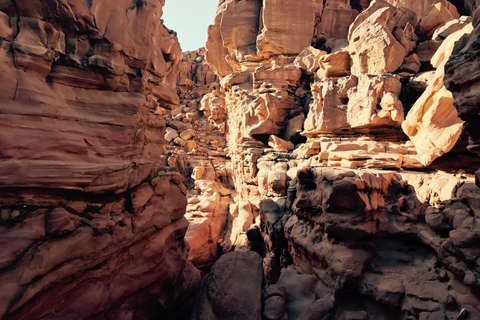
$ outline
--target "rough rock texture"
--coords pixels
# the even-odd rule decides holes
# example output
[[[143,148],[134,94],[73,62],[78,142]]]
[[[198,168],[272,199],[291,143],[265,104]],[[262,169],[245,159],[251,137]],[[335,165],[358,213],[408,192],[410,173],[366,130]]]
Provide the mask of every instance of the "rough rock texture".
[[[408,318],[421,319],[429,314],[444,319],[455,319],[464,308],[471,319],[476,319],[480,314],[478,308],[478,296],[474,293],[478,285],[477,264],[470,265],[472,259],[478,259],[476,244],[475,201],[478,190],[471,179],[455,178],[448,175],[421,175],[410,173],[396,173],[353,171],[338,169],[303,167],[290,182],[288,197],[262,201],[261,208],[262,227],[270,244],[288,242],[288,251],[272,253],[271,260],[278,267],[270,269],[270,278],[286,289],[286,309],[290,319],[315,319],[317,314],[330,315],[337,319],[350,319],[347,313],[363,314],[369,318],[403,319]],[[278,272],[288,259],[293,259],[293,265]],[[437,193],[437,185],[443,185],[442,193]],[[311,288],[300,293],[298,288]]]
[[[462,37],[456,42],[449,60],[445,66],[445,77],[444,79],[446,88],[452,92],[455,106],[459,116],[465,123],[465,129],[469,135],[467,148],[472,152],[479,154],[480,146],[480,132],[477,125],[479,118],[479,110],[478,112],[479,98],[479,77],[477,66],[480,62],[476,55],[479,38],[478,37],[480,30],[479,25],[480,12],[478,9],[475,13],[473,23],[474,28],[473,32]]]
[[[185,216],[186,192],[181,175],[168,169],[152,174],[143,184],[117,196],[101,195],[70,194],[67,199],[51,193],[40,194],[26,191],[13,199],[3,194],[0,229],[1,234],[0,279],[2,286],[0,309],[3,319],[63,319],[66,315],[70,319],[151,319],[158,316],[171,317],[179,316],[178,307],[183,303],[187,304],[200,278],[199,272],[187,260],[188,248],[183,241],[188,225]]]
[[[215,263],[210,272],[206,277],[202,279],[199,289],[191,319],[193,320],[208,319],[215,319],[236,320],[245,319],[260,320],[262,313],[262,282],[263,278],[262,259],[257,253],[249,251],[250,252],[231,252],[224,255]]]
[[[234,190],[226,157],[226,141],[224,136],[226,129],[226,112],[223,99],[218,96],[218,79],[205,61],[205,53],[203,48],[196,51],[184,53],[177,85],[180,101],[179,106],[172,110],[164,108],[160,110],[167,124],[165,136],[167,161],[169,165],[177,168],[184,177],[183,181],[186,186],[188,203],[185,215],[189,223],[186,239],[190,246],[189,260],[203,272],[207,272],[223,251],[227,252],[236,246],[237,237],[245,239],[239,242],[246,248],[246,238],[243,226],[233,225],[233,218],[245,212],[233,203]],[[241,219],[237,219],[237,224],[241,224]]]
[[[472,27],[469,23],[461,29],[449,35],[444,41],[431,60],[433,66],[437,68],[435,74],[434,78],[425,91],[412,108],[406,119],[402,126],[405,132],[416,146],[416,148],[419,153],[419,160],[425,165],[431,164],[433,160],[452,149],[457,141],[462,131],[463,122],[458,118],[457,113],[453,105],[452,93],[443,86],[444,67],[453,49],[455,42],[463,35],[472,31]]]
[[[466,18],[474,6],[472,1],[359,1],[221,0],[205,49],[181,54],[173,33],[160,24],[162,2],[123,1],[116,3],[30,2],[0,3],[2,105],[0,123],[9,134],[0,134],[2,150],[0,228],[0,282],[2,286],[0,311],[4,319],[168,319],[185,318],[200,276],[197,266],[205,277],[199,289],[193,319],[480,319],[479,191],[473,171],[479,167],[478,148],[476,129],[476,29],[480,13]]]
[[[0,214],[0,319],[147,319],[179,316],[188,311],[189,300],[199,280],[199,273],[187,259],[188,247],[183,240],[189,223],[184,216],[187,199],[182,176],[165,166],[163,154],[165,123],[158,108],[171,108],[179,104],[179,98],[174,87],[182,55],[176,36],[161,23],[163,1],[36,1],[1,1],[0,6],[0,85],[0,148]]]
[[[306,1],[263,1],[261,8],[247,1],[220,1],[213,30],[219,30],[207,43],[207,60],[220,78],[218,89],[204,97],[205,110],[221,110],[212,127],[226,129],[226,167],[231,179],[232,198],[239,210],[227,218],[226,231],[230,225],[244,229],[249,248],[262,256],[266,285],[263,298],[263,319],[476,319],[480,317],[478,229],[476,216],[479,191],[473,174],[479,163],[478,156],[467,152],[467,140],[472,141],[474,129],[463,126],[454,109],[452,96],[443,85],[444,67],[457,40],[472,31],[478,19],[459,16],[471,13],[472,4],[461,1]],[[451,86],[467,110],[476,110],[462,99],[475,84],[475,73],[455,75],[456,66],[474,60],[476,36],[464,37],[457,44],[451,60],[452,77]],[[301,24],[294,23],[307,7]],[[218,245],[219,249],[246,249]],[[468,115],[475,119],[479,116],[472,111]],[[239,26],[237,37],[232,26]]]

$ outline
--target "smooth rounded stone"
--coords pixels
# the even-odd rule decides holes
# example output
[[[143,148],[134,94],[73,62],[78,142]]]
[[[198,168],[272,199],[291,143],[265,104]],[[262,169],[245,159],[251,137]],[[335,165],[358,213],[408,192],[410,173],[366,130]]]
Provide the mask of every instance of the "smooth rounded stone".
[[[298,319],[313,320],[322,319],[326,316],[332,311],[335,304],[334,298],[329,296],[330,297],[325,297],[317,300],[311,305],[303,312],[299,315]],[[367,319],[367,317],[363,318],[351,318],[354,319]]]
[[[431,207],[426,210],[425,216],[425,220],[428,226],[435,230],[443,231],[447,230],[445,231],[451,230],[451,226],[448,224],[448,220],[446,219],[445,214],[438,209],[433,207]]]
[[[228,253],[220,257],[211,269],[211,272],[202,280],[192,316],[191,320],[223,319],[228,320],[243,320],[247,319],[256,320],[261,320],[262,308],[261,295],[263,276],[262,258],[257,253],[250,251],[243,252],[237,251]]]
[[[457,229],[450,231],[449,235],[451,240],[454,245],[461,248],[468,247],[472,247],[477,245],[478,243],[479,237],[477,233],[466,228],[460,228],[462,229]]]
[[[284,298],[280,296],[272,296],[268,298],[267,298],[264,303],[264,308],[263,315],[264,319],[273,320],[278,320],[283,319],[286,313],[286,302]]]
[[[266,287],[263,294],[264,295],[264,299],[267,299],[274,296],[278,296],[284,298],[282,299],[287,299],[287,295],[285,287],[281,285],[275,284],[274,284]]]

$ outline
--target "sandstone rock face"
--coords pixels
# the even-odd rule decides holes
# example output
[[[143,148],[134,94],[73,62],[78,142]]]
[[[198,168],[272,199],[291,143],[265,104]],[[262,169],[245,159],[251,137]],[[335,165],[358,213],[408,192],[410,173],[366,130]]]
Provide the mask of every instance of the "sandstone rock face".
[[[184,92],[191,90],[194,85],[199,86],[207,86],[219,81],[218,78],[210,66],[206,61],[205,56],[205,48],[201,48],[194,51],[183,53],[182,61],[179,62],[179,68],[180,70],[177,77],[177,81],[176,85]]]
[[[414,25],[415,14],[412,12],[404,12],[400,13],[396,10],[390,7],[384,7],[377,10],[367,17],[366,16],[359,16],[358,20],[365,20],[359,23],[356,20],[349,31],[349,40],[350,44],[349,51],[353,61],[352,66],[352,74],[358,75],[363,74],[381,74],[394,72],[402,63],[403,59],[409,51],[396,39],[392,32],[397,28],[403,31],[407,29],[407,24]],[[401,14],[403,19],[396,18]]]
[[[466,183],[447,175],[421,175],[407,173],[351,171],[340,169],[305,167],[297,171],[296,177],[291,180],[287,197],[263,200],[261,206],[262,229],[267,243],[267,256],[271,253],[267,278],[273,280],[272,288],[285,288],[287,299],[279,298],[285,309],[289,319],[316,319],[327,316],[342,319],[353,313],[358,317],[381,317],[397,319],[399,313],[416,318],[427,316],[454,319],[463,307],[472,318],[479,315],[475,302],[469,303],[451,284],[457,281],[454,275],[463,278],[463,284],[457,289],[469,291],[477,286],[477,271],[467,266],[470,259],[477,259],[477,250],[472,248],[476,236],[472,210],[478,190],[471,179]],[[435,195],[437,183],[443,186],[443,193]],[[453,298],[460,307],[453,310],[449,309]],[[287,250],[278,250],[284,241],[288,243]],[[460,251],[468,255],[459,260]],[[433,301],[431,305],[424,302],[427,297]],[[379,305],[388,305],[391,309],[382,309]],[[448,236],[442,236],[446,231],[450,231]],[[293,259],[293,265],[288,263],[289,259]]]
[[[452,93],[443,86],[444,67],[453,49],[454,43],[465,34],[472,31],[472,25],[467,25],[462,29],[453,33],[445,40],[432,58],[432,65],[437,68],[434,79],[412,108],[406,119],[402,126],[405,132],[416,146],[420,156],[419,160],[425,165],[429,165],[434,159],[451,150],[457,141],[462,131],[463,122],[458,118],[457,113],[453,105]]]
[[[263,274],[261,257],[256,252],[232,252],[222,256],[215,264],[212,268],[210,274],[205,277],[202,281],[194,310],[191,319],[247,319],[260,320],[262,317],[262,310],[261,295]]]
[[[479,85],[476,65],[480,62],[475,55],[479,32],[478,19],[480,11],[476,10],[474,18],[474,30],[471,34],[463,36],[456,42],[449,60],[445,66],[445,75],[444,79],[446,88],[452,92],[454,101],[454,105],[460,118],[465,122],[465,129],[469,135],[468,149],[472,152],[479,154],[480,138],[479,130],[475,124],[479,118],[478,105],[478,90]]]
[[[0,5],[1,45],[0,144],[2,150],[0,169],[0,213],[0,285],[2,289],[0,301],[0,319],[150,319],[156,317],[176,317],[188,311],[189,300],[199,280],[199,272],[187,261],[188,248],[183,240],[189,223],[184,216],[187,202],[183,178],[172,169],[164,166],[163,152],[165,125],[161,110],[174,108],[180,102],[175,89],[181,52],[176,36],[160,22],[164,1],[143,2],[121,1],[3,1]],[[178,304],[187,307],[178,313]]]
[[[73,319],[99,318],[106,319],[149,319],[156,316],[174,317],[180,315],[175,310],[193,294],[200,277],[199,273],[187,260],[188,250],[183,241],[188,225],[184,216],[186,203],[186,191],[179,173],[171,172],[170,168],[165,168],[150,176],[147,181],[125,193],[116,196],[102,195],[64,198],[53,193],[35,194],[36,203],[32,201],[32,191],[23,194],[23,206],[17,197],[15,205],[11,200],[2,202],[0,229],[1,234],[0,279],[2,286],[0,313],[3,319],[51,319],[62,318],[66,315]],[[173,290],[163,290],[169,286]]]
[[[185,216],[190,223],[185,238],[190,247],[188,258],[193,264],[203,272],[207,272],[222,252],[227,252],[235,248],[246,247],[246,228],[240,223],[242,215],[248,217],[245,223],[248,227],[253,220],[253,213],[245,214],[245,210],[234,204],[234,195],[233,184],[226,156],[227,149],[225,137],[226,128],[226,114],[225,101],[218,89],[219,84],[215,81],[219,78],[198,76],[203,74],[208,75],[211,69],[205,62],[205,53],[202,48],[196,51],[184,53],[181,75],[187,75],[187,79],[180,79],[177,83],[177,89],[180,99],[180,105],[173,110],[161,109],[167,126],[166,141],[166,152],[167,162],[170,166],[175,167],[182,173],[187,190],[187,197],[188,203]],[[232,220],[239,218],[236,224]]]
[[[254,4],[224,1],[219,4],[217,18],[224,14],[235,20],[228,10],[237,8],[238,24],[217,19],[214,25],[227,40],[217,52],[207,42],[207,48],[228,63],[232,71],[220,75],[219,88],[203,98],[204,118],[210,109],[225,112],[212,127],[219,128],[224,120],[228,158],[224,166],[232,179],[229,187],[232,198],[223,239],[219,236],[217,249],[225,251],[249,248],[262,256],[266,286],[263,298],[263,319],[451,319],[480,317],[478,289],[478,261],[476,216],[478,191],[473,174],[479,163],[478,156],[467,153],[467,136],[472,142],[473,127],[464,132],[462,121],[455,114],[452,97],[443,85],[444,67],[456,40],[473,30],[467,17],[460,17],[455,12],[465,13],[466,3],[441,1],[328,1],[312,2],[263,1],[255,42],[252,35],[256,27]],[[457,42],[458,65],[474,60],[474,35]],[[462,74],[451,85],[457,95],[471,93],[461,89],[475,86],[474,73]],[[239,25],[248,40],[237,46],[232,39],[232,25]],[[297,13],[309,8],[301,24],[294,24]],[[211,317],[207,306],[199,314]],[[246,237],[247,246],[234,244]],[[463,60],[468,49],[473,53]],[[474,120],[476,111],[468,111]],[[233,230],[242,230],[235,237]]]
[[[431,34],[438,27],[448,21],[459,18],[459,15],[455,6],[449,2],[444,0],[435,1],[430,8],[426,13],[421,19],[419,23],[420,31],[425,34]]]
[[[315,133],[340,131],[347,128],[359,128],[379,126],[399,126],[403,120],[403,107],[398,98],[401,88],[400,82],[397,78],[389,76],[363,76],[359,77],[351,76],[335,80],[331,79],[315,82],[312,86],[312,92],[314,100],[304,125],[304,134],[308,136]]]
[[[204,277],[191,319],[480,319],[479,217],[478,160],[476,136],[475,50],[478,17],[458,17],[470,3],[439,1],[279,1],[221,0],[205,49],[181,54],[173,33],[160,24],[162,1],[72,4],[26,3],[0,3],[1,75],[3,85],[0,123],[8,134],[0,134],[3,159],[0,213],[0,317],[7,319],[186,319],[201,273]],[[455,100],[462,120],[455,116]]]
[[[18,26],[8,27],[1,52],[2,60],[2,114],[1,120],[2,136],[3,159],[0,169],[2,177],[0,184],[4,187],[25,187],[78,190],[88,192],[121,192],[140,183],[158,164],[162,152],[162,140],[156,139],[164,130],[163,119],[151,114],[157,104],[172,105],[178,103],[178,97],[167,88],[175,83],[175,74],[181,54],[177,39],[158,21],[162,13],[151,5],[131,7],[130,0],[117,3],[115,10],[111,10],[112,3],[107,2],[97,3],[89,8],[86,3],[72,8],[69,4],[42,14],[40,0],[21,5],[20,16],[12,14],[10,19],[18,19]],[[58,16],[65,17],[61,22],[54,19]],[[92,34],[90,39],[79,34]],[[10,12],[6,4],[3,10]]]
[[[272,1],[274,0],[264,0],[263,3],[261,21],[262,21],[261,32],[258,36],[257,41],[258,54],[264,56],[283,54],[298,54],[306,47],[310,45],[313,35],[313,31],[315,24],[316,11],[320,11],[321,2],[316,0],[311,0],[303,1],[301,6],[289,0]]]

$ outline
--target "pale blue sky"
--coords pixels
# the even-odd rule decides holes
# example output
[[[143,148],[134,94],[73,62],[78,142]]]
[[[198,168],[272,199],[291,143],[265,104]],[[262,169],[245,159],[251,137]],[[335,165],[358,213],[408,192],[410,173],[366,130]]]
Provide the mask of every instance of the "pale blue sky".
[[[177,35],[183,51],[192,51],[205,46],[207,38],[207,32],[208,26],[213,24],[218,0],[166,0],[165,6],[163,8],[163,16],[162,18],[166,27],[177,32]]]

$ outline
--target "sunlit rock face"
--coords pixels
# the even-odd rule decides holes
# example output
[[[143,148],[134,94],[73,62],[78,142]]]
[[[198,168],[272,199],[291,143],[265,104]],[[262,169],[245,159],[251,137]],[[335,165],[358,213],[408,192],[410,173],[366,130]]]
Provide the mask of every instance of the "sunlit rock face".
[[[146,319],[176,316],[175,306],[187,304],[199,279],[198,271],[187,261],[188,249],[184,239],[188,224],[184,215],[187,202],[183,178],[167,166],[163,158],[165,123],[158,108],[174,108],[180,101],[174,88],[182,54],[176,36],[161,23],[163,1],[46,1],[1,1],[0,6],[0,86],[0,177],[1,216],[0,223],[0,319]]]
[[[206,59],[219,78],[218,86],[204,98],[205,110],[222,110],[227,146],[226,170],[233,201],[226,219],[225,234],[241,226],[246,237],[235,237],[234,246],[224,246],[232,237],[218,238],[222,251],[251,249],[263,257],[265,287],[261,299],[263,319],[475,319],[480,317],[478,289],[479,285],[477,206],[479,192],[473,175],[480,162],[476,153],[475,106],[475,49],[477,18],[471,15],[477,5],[472,1],[395,1],[391,0],[361,1],[226,1],[220,1],[206,46]],[[230,290],[217,300],[207,293],[212,282],[230,282],[213,272],[202,286],[203,295],[197,303],[196,318],[207,315],[225,296],[247,302],[237,290]],[[217,233],[218,221],[209,224]],[[222,319],[223,305],[215,315]],[[222,268],[223,261],[211,270]]]

